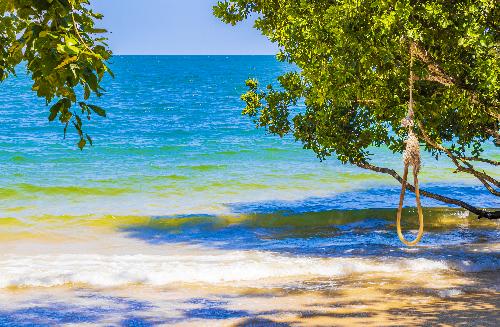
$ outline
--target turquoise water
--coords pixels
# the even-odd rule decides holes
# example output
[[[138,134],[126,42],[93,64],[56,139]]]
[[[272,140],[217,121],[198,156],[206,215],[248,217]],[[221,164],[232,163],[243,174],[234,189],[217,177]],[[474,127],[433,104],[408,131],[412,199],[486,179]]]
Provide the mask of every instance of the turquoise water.
[[[178,56],[115,56],[111,63],[117,79],[107,79],[104,84],[107,94],[94,102],[108,109],[108,119],[97,117],[84,125],[96,144],[80,153],[76,146],[76,132],[69,131],[67,139],[63,140],[63,126],[47,121],[47,107],[30,90],[30,82],[22,68],[18,69],[19,76],[8,80],[0,86],[0,161],[2,165],[0,180],[1,209],[8,210],[9,216],[110,214],[117,215],[148,215],[220,213],[232,213],[235,205],[262,210],[258,204],[273,201],[285,201],[284,207],[307,208],[314,204],[314,209],[390,208],[397,204],[397,185],[391,178],[343,165],[332,159],[320,163],[311,151],[304,150],[291,138],[280,139],[255,129],[251,121],[240,114],[243,103],[238,97],[245,90],[243,81],[249,77],[257,77],[264,84],[273,82],[277,76],[292,68],[275,60],[273,56]],[[500,203],[468,176],[452,174],[448,162],[437,162],[428,157],[424,162],[422,182],[433,190],[452,194],[485,207],[499,207]],[[376,163],[401,170],[400,157],[382,149],[374,149]],[[498,151],[488,145],[487,153],[498,159]],[[371,192],[362,192],[373,188],[384,190],[374,197]],[[350,196],[341,196],[347,192],[355,192],[357,201]],[[427,206],[443,205],[428,200]]]
[[[331,310],[331,296],[365,284],[382,290],[393,282],[394,289],[383,291],[399,299],[403,290],[441,300],[449,295],[483,291],[495,300],[499,279],[480,279],[473,274],[497,272],[500,265],[498,223],[477,219],[464,211],[450,208],[426,208],[426,232],[420,247],[408,249],[400,244],[393,225],[400,187],[392,178],[344,165],[333,159],[322,162],[290,137],[280,139],[255,129],[251,121],[241,115],[244,80],[253,76],[268,84],[291,67],[277,62],[273,57],[115,56],[112,65],[117,78],[105,80],[106,95],[95,102],[108,110],[108,118],[86,122],[87,132],[94,138],[94,146],[78,150],[74,131],[63,140],[63,127],[47,120],[47,106],[31,92],[29,78],[20,67],[18,76],[0,84],[0,283],[0,326],[18,326],[80,324],[139,326],[182,324],[213,325],[226,320],[292,315],[291,319],[306,319],[311,312],[310,302],[300,305],[294,295],[303,294]],[[448,161],[437,162],[425,154],[421,180],[423,188],[467,201],[481,207],[500,208],[500,201],[467,175],[453,174]],[[373,150],[375,163],[401,171],[401,157],[381,148]],[[407,238],[415,234],[415,209],[405,209],[404,227]],[[499,160],[498,150],[487,144],[486,155]],[[444,207],[442,203],[424,199],[426,207]],[[281,308],[269,312],[269,308],[280,303]],[[458,278],[466,278],[463,284],[453,282]],[[408,207],[415,204],[409,195]]]

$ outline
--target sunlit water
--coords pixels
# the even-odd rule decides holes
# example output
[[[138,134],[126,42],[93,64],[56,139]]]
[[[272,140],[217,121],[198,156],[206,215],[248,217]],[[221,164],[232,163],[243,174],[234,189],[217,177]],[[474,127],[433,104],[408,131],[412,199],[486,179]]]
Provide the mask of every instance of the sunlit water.
[[[460,209],[442,208],[444,204],[425,199],[426,232],[421,247],[408,249],[399,244],[393,223],[400,187],[393,179],[328,160],[323,163],[291,138],[279,139],[254,128],[252,122],[240,115],[242,103],[238,96],[244,91],[244,79],[257,76],[265,85],[292,67],[278,63],[271,57],[117,57],[112,64],[117,79],[105,81],[106,96],[94,102],[108,109],[108,118],[89,121],[84,124],[95,145],[80,152],[76,146],[76,133],[69,131],[65,141],[61,125],[48,122],[45,103],[31,93],[29,78],[22,72],[0,85],[0,242],[0,308],[0,325],[84,323],[104,321],[132,325],[140,323],[182,323],[204,319],[235,319],[267,315],[251,313],[264,303],[245,303],[246,309],[229,309],[217,301],[226,298],[245,297],[249,288],[285,292],[291,299],[299,290],[313,296],[336,289],[355,289],[351,281],[386,284],[388,276],[412,282],[426,281],[414,286],[436,288],[435,297],[463,294],[465,282],[451,282],[451,278],[498,271],[500,261],[498,244],[499,230],[497,222],[479,220]],[[421,178],[422,188],[465,200],[479,207],[500,208],[500,202],[472,178],[454,173],[449,163],[425,156]],[[373,149],[376,164],[401,170],[401,158],[384,149]],[[404,212],[408,238],[416,231],[414,208]],[[148,320],[119,319],[128,308],[139,313],[149,312]],[[485,155],[500,160],[498,149],[488,143]],[[112,302],[120,308],[99,311],[99,302]],[[481,290],[498,294],[496,279]],[[191,297],[177,293],[187,287]],[[497,177],[499,171],[484,167]]]

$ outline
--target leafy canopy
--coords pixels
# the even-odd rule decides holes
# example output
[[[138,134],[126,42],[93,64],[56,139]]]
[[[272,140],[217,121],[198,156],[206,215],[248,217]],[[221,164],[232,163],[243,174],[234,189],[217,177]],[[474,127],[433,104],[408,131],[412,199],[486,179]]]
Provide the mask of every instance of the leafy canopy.
[[[233,25],[254,14],[258,17],[254,26],[280,47],[279,60],[297,64],[299,71],[285,74],[278,78],[279,88],[269,87],[261,89],[257,80],[247,80],[249,91],[241,97],[247,103],[243,113],[254,118],[257,125],[281,136],[290,133],[321,158],[334,154],[342,161],[357,164],[366,163],[371,157],[368,147],[384,145],[395,152],[403,151],[406,132],[399,124],[406,115],[409,96],[410,46],[415,46],[414,71],[416,75],[414,97],[419,139],[426,140],[426,149],[436,156],[447,152],[441,148],[442,144],[452,144],[447,148],[454,157],[466,157],[469,147],[473,157],[480,158],[484,142],[493,137],[498,139],[500,88],[500,29],[500,7],[497,0],[438,1],[330,0],[234,0],[219,2],[214,8],[214,14],[225,22]],[[305,109],[297,113],[294,107],[302,99],[305,103]]]
[[[90,9],[88,0],[0,0],[0,82],[15,72],[16,66],[24,61],[33,81],[32,89],[50,105],[48,120],[52,121],[57,118],[64,126],[65,135],[69,123],[75,128],[79,137],[78,147],[82,150],[88,141],[92,145],[92,139],[82,130],[82,117],[89,119],[93,113],[103,117],[107,116],[105,110],[87,102],[92,94],[98,97],[102,95],[104,91],[100,85],[105,73],[113,74],[106,64],[112,53],[107,49],[106,38],[98,36],[106,31],[95,26],[97,20],[103,17]]]

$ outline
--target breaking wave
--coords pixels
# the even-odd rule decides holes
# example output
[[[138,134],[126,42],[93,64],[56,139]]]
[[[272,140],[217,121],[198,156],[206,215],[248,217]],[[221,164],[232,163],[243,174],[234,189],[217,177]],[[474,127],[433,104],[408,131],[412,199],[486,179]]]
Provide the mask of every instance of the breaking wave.
[[[359,273],[395,273],[409,271],[436,271],[449,269],[448,264],[442,261],[423,259],[402,259],[332,258],[292,257],[257,251],[233,251],[229,254],[187,255],[106,255],[74,254],[23,256],[8,256],[0,257],[0,287],[48,287],[69,284],[84,284],[103,287],[113,287],[131,284],[164,285],[175,283],[206,283],[211,284],[230,283],[235,286],[242,282],[300,277],[320,278],[337,277]]]

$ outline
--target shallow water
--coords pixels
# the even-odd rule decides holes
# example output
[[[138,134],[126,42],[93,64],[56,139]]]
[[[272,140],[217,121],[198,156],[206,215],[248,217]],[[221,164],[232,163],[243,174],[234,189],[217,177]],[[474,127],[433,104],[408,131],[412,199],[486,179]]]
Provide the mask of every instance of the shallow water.
[[[31,217],[35,215],[80,215],[91,214],[134,215],[211,214],[232,213],[250,202],[263,206],[277,200],[319,204],[318,210],[331,208],[340,209],[394,207],[398,185],[391,178],[341,164],[334,160],[320,162],[311,151],[304,150],[290,138],[280,139],[255,129],[250,119],[241,116],[242,101],[238,98],[245,89],[243,81],[249,77],[258,77],[264,84],[272,82],[280,74],[293,68],[277,62],[272,56],[194,57],[116,56],[112,66],[117,77],[103,83],[108,95],[94,102],[108,109],[108,118],[85,122],[86,130],[93,138],[95,146],[80,152],[76,146],[76,132],[69,130],[65,141],[61,124],[47,122],[47,107],[30,90],[29,78],[19,69],[19,76],[8,80],[0,86],[0,160],[2,167],[0,182],[1,210],[14,217]],[[467,175],[452,173],[449,164],[425,157],[421,182],[432,189],[472,200],[480,206],[499,207],[499,202]],[[375,163],[401,170],[400,157],[384,149],[373,149]],[[348,202],[345,196],[337,201],[321,200],[325,197],[339,196],[353,191],[357,195]],[[489,143],[486,148],[486,155],[499,160],[500,153]],[[385,194],[385,188],[392,188],[391,198]],[[383,190],[379,192],[362,192],[373,188]],[[425,202],[426,205],[441,205],[435,202]],[[321,199],[310,202],[311,197]]]
[[[0,85],[0,243],[0,325],[120,324],[133,326],[162,324],[221,325],[263,323],[336,325],[358,323],[397,324],[399,306],[411,323],[418,317],[423,325],[437,323],[443,319],[433,315],[432,305],[450,312],[448,323],[468,323],[474,314],[487,324],[495,321],[494,309],[498,303],[499,225],[425,198],[426,235],[418,248],[403,248],[395,233],[394,220],[399,193],[398,185],[390,178],[340,164],[332,159],[321,162],[291,139],[270,137],[240,114],[243,81],[251,76],[270,83],[277,75],[292,68],[276,62],[272,57],[116,57],[112,60],[116,79],[106,81],[107,96],[95,102],[108,109],[108,119],[95,119],[86,125],[96,144],[80,153],[72,133],[63,141],[61,126],[47,123],[45,104],[30,93],[30,83],[24,72]],[[425,189],[463,199],[481,207],[500,208],[500,202],[468,176],[452,173],[447,162],[425,157],[421,181]],[[375,163],[401,170],[400,157],[384,149],[373,149]],[[411,238],[416,228],[416,210],[407,207],[404,217],[406,235]],[[489,157],[500,159],[498,150],[487,144],[486,151]],[[468,313],[462,306],[471,305]]]

